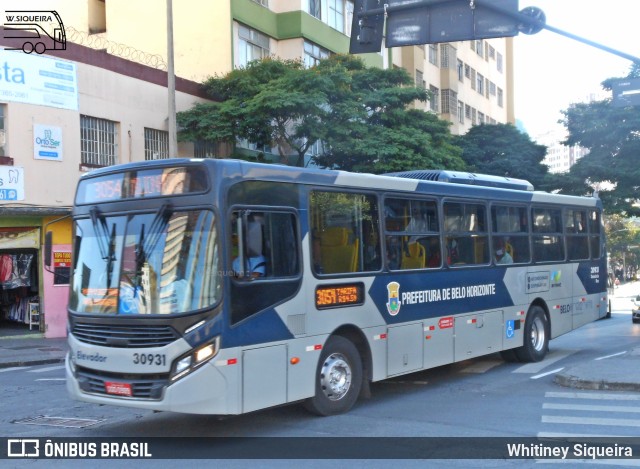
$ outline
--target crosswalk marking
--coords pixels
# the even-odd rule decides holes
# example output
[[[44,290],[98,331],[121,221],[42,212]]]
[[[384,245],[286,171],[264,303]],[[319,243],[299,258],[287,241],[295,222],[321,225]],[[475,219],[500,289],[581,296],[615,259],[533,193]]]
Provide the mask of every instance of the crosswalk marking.
[[[542,415],[542,423],[556,423],[567,424],[590,425],[622,426],[629,427],[640,427],[640,420],[632,419],[599,418],[564,416],[552,416]]]
[[[617,400],[636,401],[640,401],[640,394],[629,394],[607,393],[571,392],[546,392],[544,397],[553,398],[576,398],[583,399],[606,400]]]
[[[640,413],[640,407],[624,406],[617,406],[578,404],[567,404],[543,403],[543,409],[566,410],[588,411],[603,412],[615,412],[636,413]]]
[[[542,431],[537,433],[538,438],[587,438],[610,437],[623,437],[636,436],[640,425],[640,419],[636,417],[640,414],[640,393],[594,392],[587,392],[568,391],[563,392],[549,391],[544,394],[546,402],[541,403],[543,411],[541,417]],[[578,429],[584,429],[586,433],[570,431]],[[630,434],[620,436],[621,432]],[[599,417],[606,413],[607,417]]]
[[[55,366],[37,369],[27,371],[29,372],[32,373],[39,373],[56,370],[63,369],[64,369],[64,365],[57,365],[59,366]]]
[[[539,362],[531,363],[521,366],[514,370],[513,373],[528,373],[533,374],[538,373],[545,368],[554,363],[564,358],[577,352],[576,350],[561,350],[559,351],[553,351],[548,354],[545,359]]]

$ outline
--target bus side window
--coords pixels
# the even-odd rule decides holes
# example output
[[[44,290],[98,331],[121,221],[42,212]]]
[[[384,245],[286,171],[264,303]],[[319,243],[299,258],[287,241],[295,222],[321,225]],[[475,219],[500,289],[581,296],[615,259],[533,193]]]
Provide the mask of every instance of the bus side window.
[[[377,199],[372,195],[313,190],[310,194],[310,207],[311,255],[312,267],[317,274],[337,274],[367,271],[380,269],[380,238],[378,231]]]

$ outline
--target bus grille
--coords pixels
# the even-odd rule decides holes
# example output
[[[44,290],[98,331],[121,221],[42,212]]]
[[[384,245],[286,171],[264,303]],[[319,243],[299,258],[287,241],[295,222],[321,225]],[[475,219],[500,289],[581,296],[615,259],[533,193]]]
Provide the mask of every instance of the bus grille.
[[[177,340],[179,336],[174,329],[168,326],[136,325],[121,326],[75,322],[73,323],[71,332],[79,341],[90,344],[118,348],[132,348],[161,347]]]
[[[107,393],[105,383],[112,381],[130,384],[133,398],[152,399],[160,399],[164,388],[169,384],[169,374],[139,375],[112,373],[101,372],[78,367],[76,371],[76,376],[79,385],[82,390],[87,393],[114,396]]]

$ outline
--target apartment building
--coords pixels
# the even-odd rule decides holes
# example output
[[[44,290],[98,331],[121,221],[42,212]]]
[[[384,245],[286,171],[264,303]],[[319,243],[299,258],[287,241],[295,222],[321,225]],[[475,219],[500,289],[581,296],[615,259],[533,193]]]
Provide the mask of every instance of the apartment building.
[[[51,337],[65,336],[71,226],[68,219],[58,220],[69,214],[78,177],[92,168],[132,161],[171,157],[168,153],[167,18],[166,2],[154,0],[56,0],[56,15],[47,26],[65,31],[66,49],[53,48],[41,54],[36,40],[31,54],[7,48],[16,46],[0,28],[0,181],[0,255],[16,273],[20,262],[30,261],[22,276],[30,280],[14,288],[0,279],[0,326],[9,318],[28,323],[30,308],[38,307],[40,322],[31,324]],[[253,60],[273,55],[286,59],[302,58],[309,67],[331,54],[348,52],[354,4],[349,0],[236,0],[208,2],[201,0],[173,0],[172,18],[177,110],[182,111],[206,99],[198,85],[209,76],[222,75]],[[369,66],[405,68],[415,79],[415,83],[432,91],[431,101],[415,105],[452,122],[452,133],[463,134],[475,123],[514,122],[512,91],[512,43],[509,38],[389,49],[361,56]],[[221,156],[214,147],[180,143],[177,156]],[[46,230],[54,231],[54,264],[50,270],[43,265],[42,240]],[[29,11],[51,11],[49,0],[29,0]],[[19,10],[27,5],[20,0],[7,0],[5,10]],[[241,143],[249,153],[259,150],[249,142]],[[19,293],[20,311],[10,311]]]
[[[352,0],[235,0],[212,2],[197,0],[173,1],[173,22],[176,76],[199,82],[211,76],[222,75],[251,61],[272,55],[287,59],[302,59],[310,66],[331,53],[348,53],[354,7]],[[433,98],[424,108],[452,122],[452,133],[463,134],[473,125],[484,123],[515,123],[513,104],[513,38],[499,38],[484,40],[384,49],[379,53],[363,54],[362,58],[371,66],[405,68],[415,79],[415,83],[431,90]],[[128,2],[121,0],[87,0],[88,8],[77,10],[73,27],[120,44],[133,45],[138,49],[166,59],[166,10],[164,3],[151,0]],[[59,0],[65,4],[74,0]]]

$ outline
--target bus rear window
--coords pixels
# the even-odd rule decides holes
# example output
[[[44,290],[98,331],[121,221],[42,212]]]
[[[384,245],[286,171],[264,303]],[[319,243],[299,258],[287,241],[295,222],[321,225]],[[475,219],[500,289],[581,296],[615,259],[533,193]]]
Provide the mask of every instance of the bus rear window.
[[[134,170],[91,178],[82,179],[79,184],[76,199],[76,204],[87,204],[131,199],[205,192],[208,187],[206,174],[203,168],[194,166],[177,167]]]

